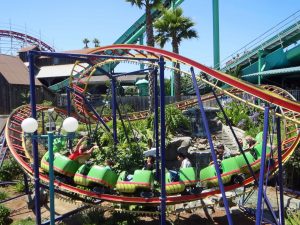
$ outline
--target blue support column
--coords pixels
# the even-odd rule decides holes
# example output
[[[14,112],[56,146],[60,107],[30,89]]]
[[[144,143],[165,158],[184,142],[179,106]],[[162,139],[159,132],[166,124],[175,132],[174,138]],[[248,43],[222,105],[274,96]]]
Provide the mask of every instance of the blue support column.
[[[267,139],[268,135],[269,117],[269,107],[267,106],[265,107],[264,116],[264,124],[263,135],[262,152],[260,169],[259,178],[258,196],[257,200],[256,219],[256,225],[260,225],[261,224],[262,216],[262,200],[264,189],[263,190],[264,180],[264,176],[266,156]]]
[[[111,103],[112,107],[112,111],[113,125],[113,134],[114,142],[114,146],[115,148],[118,141],[117,138],[117,125],[116,108],[116,82],[114,78],[112,76],[111,81],[111,85],[112,99]]]
[[[165,172],[165,122],[165,94],[164,73],[165,65],[164,58],[160,57],[158,64],[159,64],[160,70],[160,119],[160,123],[161,143],[160,147],[161,165],[161,175],[160,173],[161,179],[161,198],[160,196],[161,204],[161,212],[160,223],[161,225],[165,225],[166,223],[166,193]]]
[[[55,205],[54,200],[55,202],[54,189],[54,174],[53,163],[54,159],[53,146],[54,137],[53,132],[48,132],[48,145],[49,163],[49,190],[50,208],[50,225],[55,225]]]
[[[201,113],[205,130],[208,140],[211,151],[212,156],[217,175],[218,181],[224,204],[227,216],[228,224],[231,225],[233,224],[230,210],[229,209],[228,200],[227,202],[224,186],[222,182],[220,170],[217,161],[217,157],[215,152],[214,147],[212,140],[210,131],[203,104],[201,98],[198,86],[197,87],[197,82],[196,77],[194,71],[195,70],[191,67],[192,80],[198,101],[198,103]]]
[[[67,114],[69,118],[71,114],[71,100],[70,89],[68,88],[66,88],[67,96]],[[69,137],[67,140],[68,142],[68,146],[69,150],[72,150],[73,146],[72,145],[72,141]]]
[[[278,167],[279,171],[278,175],[279,191],[280,197],[279,218],[279,222],[281,225],[285,225],[284,212],[284,205],[283,186],[283,178],[282,156],[281,136],[280,121],[280,117],[277,117],[276,123],[277,137],[278,158]]]
[[[153,73],[154,79],[154,128],[155,138],[156,156],[156,180],[158,181],[160,176],[159,169],[160,156],[159,151],[159,127],[158,110],[158,93],[157,76],[157,69],[155,69]]]
[[[70,92],[69,88],[66,88],[67,96],[67,108],[68,118],[71,114],[71,101]]]
[[[30,195],[30,192],[28,182],[27,174],[24,172],[23,176],[24,178],[24,185],[25,193],[29,195]]]
[[[34,177],[35,197],[35,207],[36,225],[40,225],[41,223],[40,199],[40,188],[39,167],[38,146],[37,141],[34,137],[32,140],[32,147],[34,162]],[[30,102],[31,106],[32,118],[36,119],[37,115],[36,114],[36,101],[35,86],[34,65],[34,55],[30,50],[28,54],[29,62],[29,66],[30,86]],[[33,134],[35,135],[38,133],[36,132]]]

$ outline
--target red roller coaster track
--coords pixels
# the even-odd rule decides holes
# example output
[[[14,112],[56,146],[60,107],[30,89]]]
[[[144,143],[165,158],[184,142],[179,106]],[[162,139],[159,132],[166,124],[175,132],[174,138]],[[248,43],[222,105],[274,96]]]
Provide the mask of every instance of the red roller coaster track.
[[[211,69],[199,63],[179,55],[159,49],[144,46],[132,45],[115,45],[113,46],[101,47],[92,52],[93,54],[114,55],[130,55],[134,57],[134,53],[139,53],[143,52],[144,56],[158,57],[163,56],[169,60],[178,62],[187,66],[192,66],[206,73],[210,76],[231,85],[232,87],[241,92],[246,93],[254,97],[258,97],[281,108],[283,118],[293,117],[295,122],[288,120],[284,125],[293,129],[285,134],[282,144],[283,154],[282,153],[283,162],[286,162],[294,151],[299,143],[300,137],[298,130],[300,108],[300,104],[290,99],[286,98],[285,90],[277,90],[276,88],[268,87],[264,89],[250,84],[217,71]],[[15,158],[28,174],[32,175],[33,171],[30,165],[30,159],[26,156],[22,138],[23,133],[20,126],[22,121],[26,118],[30,116],[30,108],[26,105],[15,110],[9,117],[6,127],[6,137],[9,148]],[[148,204],[157,205],[161,203],[159,197],[148,198],[138,197],[133,197],[104,194],[100,194],[90,191],[81,189],[59,181],[55,181],[56,186],[67,191],[108,201],[136,204]],[[200,199],[220,192],[217,188],[204,190],[201,194],[191,195],[184,195],[168,196],[166,200],[168,204],[172,204]],[[249,177],[241,184],[230,185],[225,188],[226,191],[232,190],[238,187],[246,185],[253,182],[253,178]],[[42,173],[40,179],[48,184],[49,180],[48,174]],[[271,170],[274,171],[278,168],[278,162],[275,157],[275,162]],[[39,106],[37,109],[39,111],[48,109]],[[55,109],[63,114],[67,114],[62,110]],[[233,94],[224,92],[223,94]]]

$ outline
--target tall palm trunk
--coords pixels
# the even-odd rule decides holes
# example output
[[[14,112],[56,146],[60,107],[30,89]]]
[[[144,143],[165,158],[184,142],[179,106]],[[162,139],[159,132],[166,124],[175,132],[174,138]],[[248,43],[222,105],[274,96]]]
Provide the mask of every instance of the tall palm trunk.
[[[151,7],[148,0],[147,2],[146,0],[146,26],[147,42],[147,46],[151,46],[154,47],[155,42],[154,38],[153,29],[152,17],[151,12]],[[149,73],[149,109],[152,113],[154,110],[154,77],[153,73]]]
[[[179,71],[180,71],[180,64],[175,62],[173,63],[173,67],[174,67],[178,69],[175,73],[174,71],[174,80],[175,86],[174,84],[175,99],[176,101],[180,101],[181,99],[181,82],[180,75],[181,75]],[[172,39],[172,51],[177,54],[179,54],[179,47],[178,42],[175,34]]]
[[[151,46],[154,47],[155,43],[153,29],[153,21],[151,13],[151,7],[149,3],[147,4],[146,5],[146,26],[147,42],[147,46]]]

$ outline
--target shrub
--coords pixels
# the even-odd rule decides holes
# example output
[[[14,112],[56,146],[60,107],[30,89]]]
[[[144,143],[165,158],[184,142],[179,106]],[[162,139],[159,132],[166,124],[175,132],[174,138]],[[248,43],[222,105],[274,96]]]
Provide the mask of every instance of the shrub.
[[[0,191],[0,200],[3,200],[7,198],[8,196],[9,195],[5,192]]]
[[[169,105],[171,106],[167,106],[165,110],[165,117],[166,131],[167,135],[165,136],[174,135],[177,133],[179,133],[184,130],[189,130],[190,128],[190,124],[189,120],[186,116],[182,114],[181,110],[177,109],[175,106]],[[154,123],[154,115],[152,115],[148,120],[148,127],[152,129],[153,131]]]
[[[15,160],[11,157],[8,157],[4,162],[1,168],[0,169],[0,180],[3,181],[11,181],[18,178],[19,176],[23,174],[21,169],[20,167]]]
[[[10,214],[10,210],[6,207],[4,205],[0,204],[0,225],[6,225]]]
[[[35,225],[35,221],[31,218],[25,218],[27,219],[22,219],[14,222],[10,225]]]
[[[25,185],[23,181],[18,181],[14,188],[16,192],[24,192],[25,188]]]
[[[245,104],[235,101],[233,101],[229,103],[224,107],[224,110],[227,116],[231,122],[233,126],[235,126],[246,131],[246,134],[255,137],[258,132],[262,131],[263,119],[263,114],[259,111],[257,111],[251,107]],[[217,113],[218,118],[222,121],[223,124],[227,124],[226,123],[224,116],[222,112],[218,112],[220,113]]]
[[[285,217],[286,217],[285,219],[285,223],[288,225],[296,225],[300,224],[300,212],[298,211],[287,211]]]

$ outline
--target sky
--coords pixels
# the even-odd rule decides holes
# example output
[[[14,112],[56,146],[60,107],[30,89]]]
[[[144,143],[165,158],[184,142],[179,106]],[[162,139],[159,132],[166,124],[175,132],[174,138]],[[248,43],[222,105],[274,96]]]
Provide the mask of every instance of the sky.
[[[145,11],[133,6],[124,0],[50,0],[29,0],[23,1],[17,0],[1,1],[0,11],[0,29],[8,28],[10,23],[15,28],[26,30],[30,33],[34,33],[38,37],[41,35],[43,41],[55,47],[56,51],[61,51],[79,49],[83,48],[82,40],[85,38],[92,40],[97,37],[100,41],[101,46],[113,44]],[[235,52],[259,36],[300,9],[300,0],[219,0],[220,42],[220,55],[221,61],[230,56]],[[213,65],[213,41],[212,0],[185,0],[181,5],[184,11],[184,15],[190,18],[196,23],[195,28],[200,38],[192,40],[186,40],[182,42],[179,50],[181,54],[192,59],[209,66]],[[171,51],[170,44],[164,48]]]

